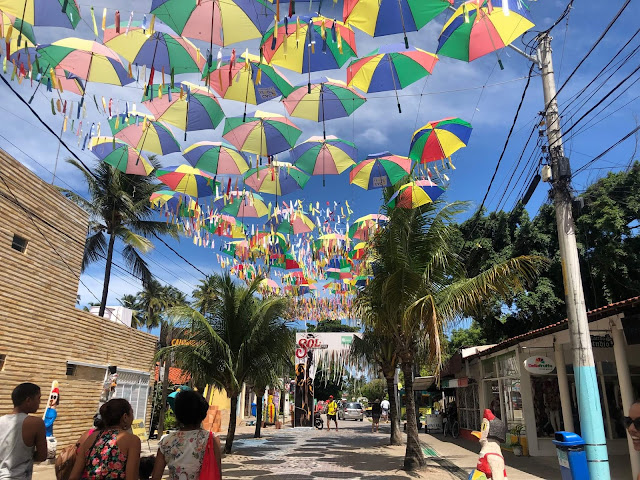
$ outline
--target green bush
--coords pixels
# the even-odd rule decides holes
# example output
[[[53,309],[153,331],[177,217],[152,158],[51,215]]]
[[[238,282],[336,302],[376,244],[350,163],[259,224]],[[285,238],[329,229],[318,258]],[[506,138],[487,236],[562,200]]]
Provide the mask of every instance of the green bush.
[[[168,408],[165,414],[165,419],[164,426],[165,430],[170,430],[175,429],[178,427],[178,423],[174,413],[170,408]]]

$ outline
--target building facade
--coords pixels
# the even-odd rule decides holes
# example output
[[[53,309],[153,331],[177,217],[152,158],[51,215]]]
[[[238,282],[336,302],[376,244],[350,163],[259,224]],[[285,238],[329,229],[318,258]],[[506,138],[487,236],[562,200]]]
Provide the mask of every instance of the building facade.
[[[75,308],[88,220],[87,214],[19,162],[0,149],[0,416],[12,410],[10,395],[14,387],[23,382],[32,382],[41,386],[43,393],[40,415],[46,405],[46,398],[52,381],[59,381],[60,400],[57,418],[53,429],[59,448],[75,442],[82,433],[92,426],[92,418],[97,410],[105,381],[109,376],[108,367],[117,367],[118,380],[111,397],[127,398],[132,404],[137,419],[144,419],[148,428],[151,409],[149,390],[153,357],[157,341],[156,337]]]

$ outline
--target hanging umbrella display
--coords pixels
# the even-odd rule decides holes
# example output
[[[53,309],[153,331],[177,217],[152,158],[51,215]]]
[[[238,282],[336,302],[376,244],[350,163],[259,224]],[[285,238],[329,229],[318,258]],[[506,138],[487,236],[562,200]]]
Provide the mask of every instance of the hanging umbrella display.
[[[152,0],[151,7],[151,13],[155,15],[177,33],[185,37],[205,41],[215,45],[224,46],[243,41],[261,37],[273,20],[275,13],[271,4],[266,0],[200,0],[196,1],[174,0]]]
[[[258,192],[274,194],[277,196],[285,195],[299,189],[303,189],[309,179],[309,175],[290,163],[286,162],[273,161],[269,165],[262,167],[250,169],[245,175],[245,184]]]
[[[224,128],[223,137],[241,151],[257,154],[261,157],[274,155],[289,149],[293,146],[301,134],[301,130],[284,116],[265,112],[257,111],[246,118],[238,117],[226,118]]]
[[[260,287],[259,288],[263,291],[270,291],[274,293],[278,293],[280,289],[277,283],[273,280],[268,278],[264,278],[260,283]]]
[[[229,214],[237,218],[259,218],[269,214],[269,209],[264,200],[258,193],[246,192],[232,192],[230,204],[229,203],[222,208],[221,213]]]
[[[154,32],[136,22],[129,29],[118,32],[115,26],[108,28],[104,31],[104,44],[119,54],[130,63],[151,68],[149,84],[153,84],[154,72],[170,74],[196,73],[201,71],[206,61],[195,45],[186,39],[172,34],[166,26],[156,25]]]
[[[408,209],[416,208],[434,201],[444,193],[445,189],[437,185],[431,181],[426,179],[412,182],[401,186],[387,204],[393,208],[398,207]]]
[[[117,54],[109,48],[97,42],[83,39],[70,37],[37,48],[37,52],[40,56],[40,66],[49,65],[50,68],[61,68],[89,82],[101,83],[122,86],[130,83],[135,80],[129,77]]]
[[[400,114],[401,108],[398,97],[397,91],[408,86],[427,75],[431,74],[438,60],[436,55],[414,47],[405,48],[404,44],[393,44],[383,46],[373,51],[364,57],[351,62],[347,70],[347,84],[368,93],[394,90],[395,93]]]
[[[264,225],[273,227],[278,232],[285,234],[296,234],[309,233],[315,229],[315,223],[310,218],[300,211],[295,211],[294,213],[287,215],[281,214],[272,216]]]
[[[212,218],[208,228],[210,232],[216,235],[229,238],[240,238],[244,239],[246,236],[246,227],[242,222],[231,216],[227,215],[217,215]]]
[[[64,70],[60,68],[51,69],[47,72],[43,73],[40,83],[47,83],[50,81],[52,71],[55,78],[55,83],[58,87],[59,93],[70,92],[82,96],[85,94],[85,87],[86,83],[76,75]],[[20,63],[20,53],[16,53],[16,62]]]
[[[290,254],[279,254],[277,255],[273,255],[269,263],[270,267],[287,270],[292,270],[301,269],[301,267],[297,260]]]
[[[163,208],[169,212],[186,217],[191,217],[195,211],[199,211],[200,208],[196,202],[188,195],[170,190],[159,190],[151,194],[150,199],[150,203],[153,208],[159,209]]]
[[[250,250],[248,242],[245,240],[238,240],[226,243],[224,247],[220,252],[224,254],[244,261],[248,259]]]
[[[312,175],[339,174],[354,165],[358,154],[356,146],[351,142],[332,136],[325,138],[314,136],[295,146],[290,152],[290,157],[295,165],[304,171]]]
[[[0,8],[0,38],[4,38],[6,43],[8,43],[10,48],[6,55],[10,57],[10,52],[16,51],[17,49],[27,47],[34,47],[36,44],[35,34],[33,29],[33,25],[19,17],[10,13],[4,11]]]
[[[6,13],[22,19],[32,25],[37,26],[41,26],[62,27],[75,29],[80,19],[80,10],[76,0],[0,0],[0,10]]]
[[[153,171],[154,167],[144,158],[140,152],[123,141],[110,137],[93,137],[90,142],[89,146],[92,153],[102,161],[127,174],[148,175]]]
[[[380,214],[370,214],[356,219],[349,228],[348,232],[348,236],[353,239],[368,241],[372,234],[381,224],[385,224],[389,220],[387,216]]]
[[[161,168],[156,171],[156,175],[159,180],[168,186],[171,190],[189,195],[195,198],[199,198],[211,196],[215,194],[215,186],[220,184],[214,181],[214,177],[203,171],[192,167],[188,165],[180,165]]]
[[[369,245],[367,242],[359,242],[359,243],[355,245],[351,251],[349,251],[348,255],[350,259],[355,260],[360,260],[365,256],[366,250]]]
[[[394,155],[389,152],[382,152],[380,153],[372,154],[353,168],[350,173],[350,182],[365,189],[390,187],[408,175],[411,167],[411,160],[405,157]]]
[[[134,112],[129,114],[119,114],[111,117],[108,121],[113,135],[117,138],[133,146],[138,150],[151,152],[160,155],[164,155],[181,151],[180,146],[173,134],[167,126],[157,121],[151,116],[140,114]]]
[[[407,32],[418,31],[454,3],[454,0],[344,0],[343,7],[343,17],[345,24],[357,28],[373,37],[403,33],[406,47],[408,48]]]
[[[163,121],[177,127],[185,132],[185,140],[188,131],[215,129],[225,116],[220,104],[214,94],[208,91],[206,87],[202,87],[189,82],[183,82],[173,88],[167,88],[167,92],[160,99],[159,92],[161,85],[152,85],[147,90],[142,100],[144,105],[152,112],[158,121]]]
[[[237,150],[232,146],[225,143],[217,142],[204,141],[193,144],[184,151],[183,156],[193,167],[201,169],[216,175],[240,175],[245,173],[249,168],[247,161],[243,154]]]
[[[342,234],[336,233],[332,233],[319,236],[312,244],[313,250],[317,252],[320,251],[327,253],[338,251],[343,249],[347,247],[350,243],[350,239],[346,236]]]
[[[531,20],[529,10],[525,3],[519,0],[472,0],[463,3],[445,24],[439,37],[437,50],[438,54],[470,62],[489,53],[496,51],[510,44],[528,30],[535,26]],[[501,69],[503,68],[500,59],[498,59]]]
[[[453,153],[459,149],[467,146],[472,130],[471,124],[458,118],[452,117],[430,122],[414,132],[411,142],[409,156],[413,160],[425,163],[450,158]]]

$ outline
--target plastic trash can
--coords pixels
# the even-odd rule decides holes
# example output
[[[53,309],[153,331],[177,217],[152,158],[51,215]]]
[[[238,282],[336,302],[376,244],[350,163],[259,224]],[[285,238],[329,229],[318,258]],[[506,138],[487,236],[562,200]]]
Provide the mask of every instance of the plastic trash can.
[[[257,409],[257,405],[256,403],[252,403],[251,406],[251,415],[255,417],[256,415]]]
[[[563,431],[555,432],[555,439],[552,443],[556,445],[557,451],[557,455],[560,467],[562,480],[590,480],[585,449],[585,441],[577,434]]]

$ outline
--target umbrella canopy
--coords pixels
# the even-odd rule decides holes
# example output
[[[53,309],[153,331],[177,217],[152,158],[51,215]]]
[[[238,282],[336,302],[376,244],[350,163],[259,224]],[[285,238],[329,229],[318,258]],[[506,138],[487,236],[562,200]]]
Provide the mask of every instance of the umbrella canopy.
[[[467,145],[472,131],[472,127],[469,123],[458,118],[452,117],[430,122],[414,132],[411,142],[409,157],[413,160],[419,161],[423,163],[440,160],[451,157],[454,152]]]
[[[188,195],[170,190],[159,190],[151,194],[150,199],[151,206],[156,209],[165,208],[166,210],[181,216],[189,217],[193,216],[193,213],[200,210],[200,208],[195,200]]]
[[[394,155],[389,152],[381,152],[383,153],[372,154],[354,167],[350,173],[350,182],[365,189],[380,188],[388,187],[396,183],[409,174],[412,162],[409,158],[400,156]]]
[[[158,72],[164,72],[168,74],[172,72],[176,74],[200,72],[204,66],[205,60],[200,54],[196,46],[187,39],[174,35],[167,31],[156,31],[150,32],[148,28],[143,28],[139,22],[126,30],[121,30],[119,34],[114,26],[106,29],[104,33],[104,44],[114,50],[129,62],[138,65],[144,65]]]
[[[76,0],[0,0],[0,10],[23,20],[34,26],[46,26],[72,28],[75,29],[80,19],[80,10]]]
[[[81,96],[85,94],[85,87],[86,83],[76,75],[64,70],[60,68],[50,69],[42,74],[41,83],[47,83],[51,77],[52,71],[55,78],[55,81],[58,87],[58,91],[62,93],[65,92],[70,92]],[[16,53],[18,58],[15,62],[19,63],[20,53]]]
[[[213,176],[201,170],[192,167],[188,165],[181,165],[162,168],[156,171],[156,175],[159,180],[167,185],[171,190],[189,195],[196,198],[200,198],[214,195],[215,191],[215,185],[220,183],[214,181]]]
[[[225,99],[239,101],[247,104],[258,105],[281,96],[288,96],[294,88],[281,72],[272,66],[261,62],[259,56],[244,53],[239,60],[231,62],[231,56],[226,56],[213,65],[204,67],[203,78],[207,78],[208,85]]]
[[[275,13],[270,3],[266,0],[202,0],[196,1],[174,0],[153,0],[151,6],[151,13],[155,15],[177,33],[185,37],[204,41],[221,46],[261,37],[271,23]]]
[[[463,3],[445,24],[439,38],[437,53],[446,56],[466,61],[471,61],[509,45],[521,35],[534,26],[530,18],[529,10],[525,3],[519,0],[472,0]]]
[[[357,28],[374,37],[402,33],[407,38],[406,33],[419,30],[454,3],[453,0],[344,0],[343,7],[343,17],[345,24]]]
[[[334,250],[348,246],[351,240],[346,236],[342,234],[336,233],[331,233],[329,234],[325,234],[320,236],[313,242],[312,246],[315,251],[323,250],[327,251]]]
[[[385,223],[389,220],[387,216],[380,214],[370,214],[356,219],[350,227],[348,231],[348,236],[351,238],[366,241],[370,238],[372,232],[373,232],[379,227],[380,223]]]
[[[409,209],[416,208],[434,201],[445,192],[444,188],[437,185],[431,181],[426,179],[420,180],[403,185],[396,192],[388,203],[389,206],[393,208],[396,207]]]
[[[301,267],[295,258],[290,254],[279,254],[275,255],[272,255],[271,261],[269,263],[271,267],[276,268],[287,270],[294,270],[301,269]]]
[[[113,116],[108,120],[113,135],[117,138],[133,146],[139,150],[155,153],[160,155],[164,155],[181,151],[180,146],[173,134],[167,126],[160,122],[158,122],[151,116],[135,113],[130,114],[121,114]]]
[[[238,117],[231,117],[226,119],[224,128],[223,137],[240,150],[256,154],[260,156],[271,156],[289,149],[293,146],[301,134],[301,130],[284,116],[265,112],[257,111],[246,118]]]
[[[205,88],[189,82],[182,82],[179,86],[168,88],[166,94],[160,98],[159,93],[162,85],[151,85],[143,98],[143,103],[155,116],[158,121],[164,121],[185,131],[185,140],[187,131],[215,129],[224,117],[224,113],[216,96]]]
[[[357,57],[354,31],[343,23],[321,16],[316,17],[298,16],[280,22],[266,32],[261,41],[261,47],[265,58],[268,63],[273,64],[301,73],[336,69],[340,68],[352,57]]]
[[[117,54],[111,49],[97,42],[78,38],[68,37],[53,43],[37,47],[37,52],[41,57],[39,61],[42,66],[47,64],[52,68],[59,67],[87,81],[121,86],[135,81],[129,77]]]
[[[14,51],[19,48],[28,47],[34,47],[36,43],[35,34],[33,29],[33,25],[19,17],[10,13],[4,11],[0,9],[0,37],[4,37],[6,43],[10,43],[10,51]],[[21,42],[17,42],[19,38]]]
[[[229,238],[245,238],[246,227],[242,222],[231,216],[227,215],[217,215],[213,217],[209,227],[210,232],[216,235]]]
[[[201,169],[216,175],[240,175],[245,173],[249,168],[247,161],[243,154],[237,150],[232,146],[225,143],[217,142],[204,141],[193,144],[184,151],[183,156],[193,167]]]
[[[287,194],[299,189],[303,189],[309,179],[309,175],[290,163],[274,161],[264,167],[250,169],[245,175],[245,184],[258,192],[274,194],[279,196]]]
[[[231,197],[231,202],[224,206],[220,212],[231,215],[238,218],[259,218],[269,214],[269,209],[264,200],[258,193],[246,192],[232,192],[234,193]]]
[[[290,157],[295,165],[304,171],[312,175],[339,174],[343,172],[354,164],[358,154],[356,146],[352,143],[338,138],[334,136],[330,136],[325,139],[315,135],[293,148],[290,153]]]
[[[348,255],[350,259],[355,260],[359,260],[363,258],[366,252],[366,250],[369,245],[367,242],[359,242],[359,243],[355,245],[351,251],[349,251]]]
[[[226,255],[243,260],[245,260],[248,258],[250,249],[247,240],[239,240],[226,243],[224,247],[220,252]]]
[[[140,152],[126,143],[118,139],[111,137],[93,137],[90,142],[89,146],[93,154],[101,160],[122,172],[127,174],[148,175],[153,171],[153,166],[144,158]]]
[[[293,213],[288,215],[282,214],[272,216],[266,223],[265,225],[274,227],[276,231],[285,234],[296,234],[309,233],[315,229],[315,223],[306,215],[300,211],[294,211]]]

